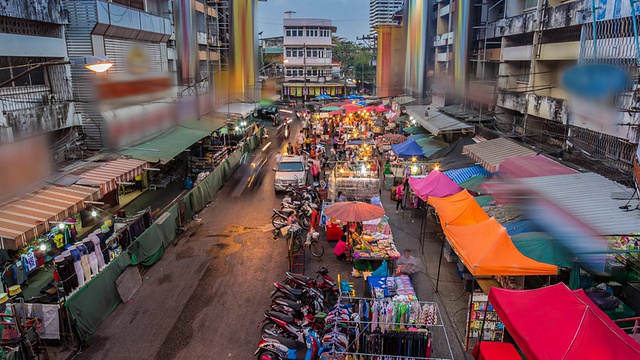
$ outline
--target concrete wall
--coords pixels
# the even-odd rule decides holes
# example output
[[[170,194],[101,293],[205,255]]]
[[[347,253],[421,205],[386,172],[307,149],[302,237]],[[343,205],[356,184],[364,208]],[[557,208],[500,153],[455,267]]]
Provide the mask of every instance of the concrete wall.
[[[381,97],[395,96],[403,94],[404,83],[405,61],[404,57],[406,44],[402,27],[393,25],[384,25],[375,28],[378,32],[378,48],[376,72],[377,95]]]

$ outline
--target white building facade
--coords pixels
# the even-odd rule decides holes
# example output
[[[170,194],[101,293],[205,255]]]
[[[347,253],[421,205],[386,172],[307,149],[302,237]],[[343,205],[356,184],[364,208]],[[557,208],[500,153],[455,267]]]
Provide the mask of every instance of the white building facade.
[[[333,44],[332,35],[336,30],[331,21],[326,19],[291,19],[291,12],[287,12],[284,19],[284,73],[283,96],[308,99],[323,94],[334,96],[342,94],[343,84],[338,82],[332,83],[333,76],[331,72]]]

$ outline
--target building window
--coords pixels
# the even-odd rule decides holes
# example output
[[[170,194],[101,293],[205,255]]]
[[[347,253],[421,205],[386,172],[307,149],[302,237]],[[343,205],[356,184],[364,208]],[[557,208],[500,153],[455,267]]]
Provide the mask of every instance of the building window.
[[[303,28],[291,27],[285,29],[285,34],[286,36],[295,37],[302,37],[303,35]]]
[[[0,82],[3,82],[15,77],[26,71],[33,66],[37,65],[39,63],[46,62],[48,59],[40,58],[14,57],[0,57]],[[25,86],[46,85],[45,76],[45,70],[42,66],[41,68],[34,70],[10,83],[6,86],[20,87],[18,86]]]
[[[110,0],[111,2],[131,8],[137,9],[142,11],[146,11],[145,9],[144,0]]]
[[[292,33],[291,29],[287,28],[285,34],[287,37],[290,37]]]
[[[525,4],[523,8],[523,10],[529,10],[537,7],[538,0],[525,0]]]
[[[313,49],[312,50],[312,57],[314,58],[318,58],[318,50],[319,49],[315,48]]]
[[[326,58],[332,58],[332,50],[328,49],[325,50]]]
[[[284,56],[288,57],[292,57],[292,50],[289,48],[286,49],[286,55]]]
[[[292,76],[292,69],[288,68],[286,70],[286,76]]]

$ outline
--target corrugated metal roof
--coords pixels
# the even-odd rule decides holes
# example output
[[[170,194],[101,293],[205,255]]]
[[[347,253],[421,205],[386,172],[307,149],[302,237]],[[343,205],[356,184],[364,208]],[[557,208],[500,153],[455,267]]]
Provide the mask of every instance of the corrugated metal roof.
[[[478,165],[473,166],[459,169],[455,169],[444,171],[444,175],[445,174],[455,182],[458,184],[460,184],[475,176],[488,176],[489,174],[484,168]]]
[[[490,172],[496,172],[503,161],[508,158],[514,156],[529,156],[536,155],[536,152],[530,149],[505,138],[498,138],[495,139],[474,144],[464,146],[462,153],[469,156],[477,162],[481,164]]]
[[[434,135],[438,135],[441,133],[451,132],[456,131],[469,130],[474,128],[474,126],[455,119],[436,110],[430,109],[426,118],[425,116],[428,106],[421,105],[417,106],[406,106],[407,113],[414,117],[417,123],[422,126]]]
[[[640,210],[626,211],[619,208],[627,203],[634,193],[632,190],[594,173],[577,174],[550,176],[518,179],[518,182],[540,195],[574,217],[603,235],[622,235],[640,232]],[[632,210],[639,202],[636,197],[629,204]],[[618,200],[621,194],[629,195],[626,199]],[[614,192],[616,199],[611,197]]]

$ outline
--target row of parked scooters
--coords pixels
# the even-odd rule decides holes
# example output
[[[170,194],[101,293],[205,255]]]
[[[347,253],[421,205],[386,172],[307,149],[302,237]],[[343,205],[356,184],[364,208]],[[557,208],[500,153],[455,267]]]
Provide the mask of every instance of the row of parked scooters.
[[[275,288],[271,295],[271,308],[264,312],[265,318],[257,327],[261,327],[262,339],[255,354],[261,360],[290,359],[297,359],[298,344],[306,344],[307,351],[304,360],[318,360],[323,353],[330,351],[333,347],[323,346],[322,338],[328,328],[339,322],[348,323],[351,315],[346,311],[336,314],[336,304],[339,298],[339,291],[336,281],[328,275],[328,268],[324,267],[318,270],[315,278],[293,273],[287,272],[285,281],[274,283]]]

